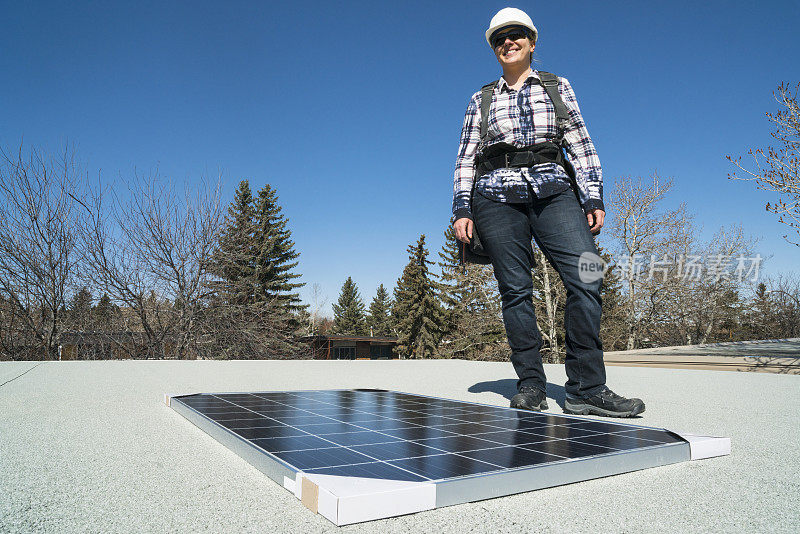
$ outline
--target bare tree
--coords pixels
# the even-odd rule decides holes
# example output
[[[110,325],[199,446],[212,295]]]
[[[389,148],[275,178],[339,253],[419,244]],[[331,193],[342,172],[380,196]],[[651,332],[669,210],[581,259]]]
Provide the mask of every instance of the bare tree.
[[[707,264],[706,275],[699,280],[699,293],[701,298],[696,309],[701,313],[695,322],[700,344],[718,340],[711,338],[721,325],[727,324],[729,329],[738,319],[740,293],[747,281],[732,274],[725,266],[731,260],[753,256],[757,240],[745,235],[741,225],[735,225],[729,228],[720,228],[705,249],[705,255],[708,260]]]
[[[629,350],[640,346],[646,325],[656,321],[669,295],[660,281],[644,268],[643,262],[649,259],[667,263],[667,259],[676,257],[680,250],[689,248],[692,234],[689,230],[690,219],[683,204],[674,210],[659,211],[659,204],[673,186],[671,178],[664,181],[654,174],[649,184],[643,184],[642,179],[623,178],[617,182],[609,203],[612,216],[608,227],[610,236],[617,240],[622,267],[620,274],[627,282],[626,300],[628,332],[626,347]],[[661,272],[661,282],[668,278],[669,270]]]
[[[538,247],[534,247],[534,255],[537,266],[532,271],[534,290],[533,297],[537,320],[537,324],[544,342],[542,350],[545,363],[563,363],[565,356],[559,345],[559,333],[563,339],[563,325],[560,320],[563,316],[564,308],[566,301],[566,290],[557,273],[548,262],[544,254]]]
[[[794,274],[780,275],[772,279],[768,279],[767,292],[774,311],[773,336],[768,337],[789,338],[800,336],[800,279]]]
[[[746,236],[740,225],[721,228],[708,243],[700,243],[692,214],[688,213],[684,203],[674,210],[660,211],[657,206],[671,189],[671,181],[663,183],[655,176],[647,187],[627,179],[618,182],[611,201],[612,213],[609,234],[618,240],[623,277],[627,286],[625,296],[628,350],[647,345],[666,345],[702,343],[725,339],[732,339],[741,314],[742,294],[749,282],[740,271],[743,262],[752,260],[756,239]]]
[[[671,283],[665,286],[670,296],[669,303],[663,310],[668,314],[662,322],[666,327],[656,336],[661,344],[701,343],[722,340],[720,330],[724,327],[728,333],[728,339],[732,339],[734,327],[739,318],[742,292],[750,282],[735,273],[736,260],[751,258],[756,243],[754,239],[745,235],[740,224],[726,228],[720,228],[708,244],[699,245],[692,239],[686,239],[687,248],[682,251],[683,262],[676,262],[678,269],[670,272]],[[694,273],[688,265],[692,257],[703,260]]]
[[[21,144],[16,154],[0,149],[0,269],[0,299],[3,305],[3,333],[0,337],[3,352],[12,359],[55,359],[62,322],[61,318],[69,293],[74,287],[74,276],[77,257],[76,246],[75,202],[82,194],[81,171],[74,158],[74,151],[67,146],[58,156],[50,156],[40,149],[32,148],[25,152]]]
[[[754,169],[747,169],[741,165],[741,157],[734,160],[730,155],[726,158],[750,177],[738,177],[734,174],[729,175],[729,179],[751,180],[756,182],[757,188],[778,193],[778,202],[766,204],[765,209],[779,216],[779,222],[788,225],[795,233],[795,239],[800,238],[800,109],[797,99],[800,82],[795,86],[793,94],[788,83],[782,83],[778,88],[775,98],[782,108],[775,114],[766,113],[767,119],[775,125],[776,130],[771,134],[779,146],[747,151],[753,160]],[[796,246],[800,246],[800,240],[793,240],[786,234],[783,238]]]
[[[91,283],[107,292],[124,310],[123,317],[127,317],[126,330],[143,332],[143,344],[120,347],[132,356],[164,357],[168,354],[181,358],[189,357],[197,348],[199,329],[196,324],[206,297],[212,251],[217,242],[221,222],[219,182],[213,187],[186,188],[183,196],[179,196],[171,185],[160,180],[157,174],[136,176],[130,184],[126,197],[100,190],[94,192],[86,210],[82,232],[82,256],[89,267],[85,276]]]
[[[323,295],[321,285],[316,282],[312,284],[311,293],[311,310],[309,320],[308,335],[314,335],[317,331],[317,325],[319,318],[320,311],[322,310],[327,303],[328,297]]]
[[[627,333],[626,310],[622,286],[623,281],[618,274],[619,266],[614,264],[612,256],[598,243],[598,250],[602,259],[607,265],[604,273],[600,290],[602,302],[602,323],[600,333],[602,345],[605,351],[623,350],[627,343]]]

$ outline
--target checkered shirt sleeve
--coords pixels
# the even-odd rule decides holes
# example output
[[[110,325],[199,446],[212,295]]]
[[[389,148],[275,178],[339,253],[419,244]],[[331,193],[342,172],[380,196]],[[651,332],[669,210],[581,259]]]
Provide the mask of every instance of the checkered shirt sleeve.
[[[474,178],[474,162],[476,153],[480,140],[480,120],[479,101],[481,97],[481,91],[474,93],[469,102],[463,123],[454,176],[454,190],[452,210],[454,215],[454,220],[464,217],[472,218],[470,207],[470,195]]]
[[[581,204],[586,212],[595,209],[605,210],[603,202],[603,185],[601,165],[594,145],[591,139],[581,114],[575,94],[567,78],[560,78],[559,91],[565,104],[569,111],[570,122],[565,134],[565,150],[576,171],[576,181]]]

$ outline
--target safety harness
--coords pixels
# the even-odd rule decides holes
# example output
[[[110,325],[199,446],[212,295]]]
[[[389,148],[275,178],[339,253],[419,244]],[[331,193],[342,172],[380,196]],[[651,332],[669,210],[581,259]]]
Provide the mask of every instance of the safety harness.
[[[555,163],[562,166],[570,180],[573,191],[577,198],[578,194],[574,168],[563,153],[565,132],[569,123],[569,112],[558,90],[559,77],[551,73],[539,71],[540,80],[535,81],[543,86],[554,106],[556,115],[556,135],[547,141],[519,148],[507,143],[498,143],[481,150],[476,157],[473,183],[470,198],[470,205],[475,192],[475,185],[480,177],[496,169],[530,167],[543,163]],[[473,224],[473,236],[469,244],[461,243],[459,249],[461,266],[466,263],[489,264],[491,261],[483,248],[478,231],[477,226]],[[488,135],[488,118],[494,90],[499,81],[499,79],[482,87],[481,100],[480,145],[485,147]]]
[[[572,181],[574,181],[574,170],[572,166],[563,154],[564,138],[569,121],[569,111],[564,103],[558,90],[559,77],[551,73],[539,71],[539,80],[533,79],[536,83],[540,83],[547,93],[554,106],[556,115],[556,135],[547,141],[519,148],[507,143],[498,143],[488,147],[481,151],[476,159],[475,174],[475,181],[482,176],[496,169],[530,167],[543,163],[555,163],[562,166]],[[482,87],[481,96],[481,113],[480,134],[481,146],[485,146],[488,136],[488,119],[494,90],[499,80],[490,83]]]

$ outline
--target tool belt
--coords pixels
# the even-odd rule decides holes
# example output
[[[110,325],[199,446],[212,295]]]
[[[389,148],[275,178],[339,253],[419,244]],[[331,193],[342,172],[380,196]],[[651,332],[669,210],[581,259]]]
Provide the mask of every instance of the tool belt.
[[[470,198],[470,204],[475,193],[475,185],[479,178],[497,169],[531,167],[543,163],[555,163],[563,167],[571,182],[574,183],[574,168],[564,156],[561,147],[554,142],[548,141],[520,148],[514,146],[507,143],[500,143],[492,145],[480,153],[476,159],[473,186]],[[460,253],[461,263],[489,264],[491,261],[485,251],[479,235],[477,225],[473,224],[473,238],[469,244],[460,243]],[[573,191],[578,190],[573,184]]]
[[[563,167],[569,176],[572,169],[566,160],[559,145],[552,141],[548,141],[524,147],[518,148],[506,143],[500,143],[490,146],[480,154],[476,161],[475,172],[475,180],[495,170],[502,168],[514,168],[531,167],[544,163],[555,163]]]

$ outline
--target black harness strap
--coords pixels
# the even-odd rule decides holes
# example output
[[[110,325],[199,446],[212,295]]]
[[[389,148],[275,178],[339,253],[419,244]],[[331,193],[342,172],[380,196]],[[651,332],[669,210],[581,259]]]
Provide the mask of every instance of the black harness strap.
[[[481,108],[480,138],[481,146],[485,146],[486,138],[488,134],[488,118],[492,100],[492,96],[495,88],[499,81],[498,79],[482,87]]]
[[[558,90],[559,77],[549,72],[539,71],[540,82],[547,93],[554,106],[556,115],[556,121],[557,135],[555,142],[560,145],[563,145],[563,141],[566,130],[569,123],[569,112]]]
[[[563,166],[563,156],[560,146],[551,140],[522,148],[517,148],[511,145],[503,143],[493,145],[482,153],[476,166],[476,176],[480,177],[494,170],[502,168],[512,168],[531,167],[544,163],[556,163]]]
[[[573,183],[574,189],[574,170],[569,162],[563,155],[564,138],[569,122],[569,112],[558,90],[559,78],[554,74],[538,70],[539,80],[534,79],[535,83],[540,83],[548,95],[554,107],[556,115],[556,135],[549,141],[520,148],[504,143],[497,144],[487,148],[486,143],[488,135],[488,120],[494,90],[500,80],[482,86],[481,94],[480,150],[476,159],[476,178],[498,168],[517,167],[529,167],[542,163],[552,162],[562,165]]]
[[[543,71],[538,71],[540,79],[533,81],[542,85],[554,106],[556,117],[557,136],[554,140],[557,144],[562,145],[564,136],[569,123],[569,111],[562,99],[558,89],[559,77],[551,73]],[[485,146],[486,138],[488,134],[488,120],[492,99],[493,92],[499,81],[498,80],[483,86],[481,92],[481,111],[480,134],[481,145]]]
[[[494,90],[500,80],[492,82],[482,87],[481,94],[481,112],[479,152],[476,156],[474,177],[470,197],[471,205],[477,179],[494,169],[513,167],[530,167],[540,163],[555,162],[564,168],[569,179],[574,193],[578,198],[578,192],[574,169],[563,153],[564,138],[569,122],[569,112],[558,90],[559,77],[551,73],[539,71],[540,80],[535,80],[542,85],[554,106],[556,115],[556,136],[550,140],[526,147],[518,148],[506,143],[499,143],[487,148],[486,143],[488,135],[488,119]],[[461,264],[472,263],[487,264],[491,263],[480,242],[477,225],[473,225],[473,239],[468,246],[461,242],[460,251]]]

